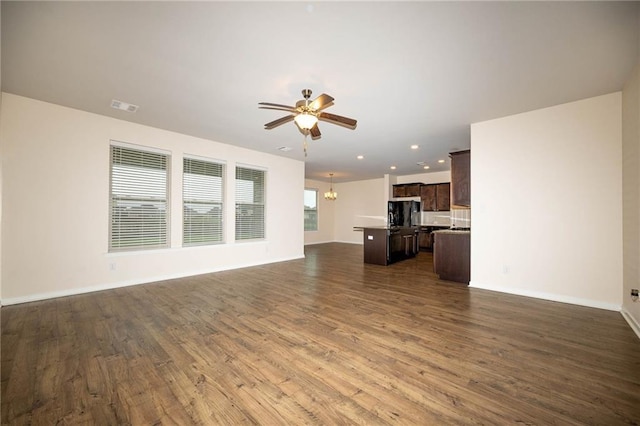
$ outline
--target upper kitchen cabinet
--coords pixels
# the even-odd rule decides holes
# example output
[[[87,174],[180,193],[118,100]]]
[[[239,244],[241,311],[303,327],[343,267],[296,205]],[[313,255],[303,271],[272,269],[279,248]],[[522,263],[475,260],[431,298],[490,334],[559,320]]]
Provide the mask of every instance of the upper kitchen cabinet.
[[[451,205],[455,207],[471,207],[470,177],[470,150],[456,152],[450,153],[451,163]]]
[[[436,185],[431,184],[427,184],[422,186],[420,190],[421,204],[423,211],[435,211],[437,207],[437,196]]]
[[[422,185],[420,189],[420,193],[422,209],[424,211],[450,211],[450,183],[441,183],[439,184],[432,184]]]
[[[393,198],[410,197],[420,197],[420,189],[421,183],[409,183],[407,184],[399,184],[393,185]]]
[[[437,211],[450,211],[450,183],[442,183],[437,185]]]

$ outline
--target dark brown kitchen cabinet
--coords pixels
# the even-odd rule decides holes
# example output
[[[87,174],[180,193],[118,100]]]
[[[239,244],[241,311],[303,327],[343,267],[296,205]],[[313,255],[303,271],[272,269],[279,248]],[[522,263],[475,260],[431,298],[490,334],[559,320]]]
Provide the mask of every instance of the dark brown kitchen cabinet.
[[[471,182],[470,169],[470,150],[462,151],[450,153],[451,163],[451,196],[450,205],[458,207],[470,207],[471,203],[470,180]]]
[[[393,185],[393,198],[412,197],[420,197],[420,191],[421,183],[409,183],[407,184],[399,184]]]
[[[397,198],[406,197],[406,186],[404,185],[393,185],[393,198]]]
[[[421,184],[419,183],[414,183],[410,184],[407,184],[406,189],[406,196],[409,197],[419,197],[420,195],[420,190]]]
[[[364,262],[372,264],[387,265],[388,263],[388,229],[376,229],[364,228]]]
[[[419,245],[419,250],[424,251],[433,251],[433,232],[438,230],[447,229],[449,228],[449,226],[443,225],[435,225],[431,226],[419,226],[419,235],[418,239]]]
[[[418,228],[414,227],[408,227],[406,228],[363,228],[364,236],[364,263],[386,265],[415,256],[418,251]]]
[[[432,184],[422,185],[420,192],[422,211],[435,211],[437,208],[437,190],[436,185]]]
[[[432,248],[432,240],[431,233],[428,229],[422,228],[421,228],[419,232],[419,249],[422,250],[431,250]]]
[[[468,284],[470,280],[470,231],[437,231],[431,234],[434,239],[433,252],[434,272],[439,275],[440,279]]]
[[[450,183],[442,183],[437,185],[437,201],[436,205],[437,207],[437,211],[450,211],[450,187],[451,187]]]
[[[420,192],[422,211],[450,211],[450,183],[441,183],[439,184],[429,184],[420,186]]]

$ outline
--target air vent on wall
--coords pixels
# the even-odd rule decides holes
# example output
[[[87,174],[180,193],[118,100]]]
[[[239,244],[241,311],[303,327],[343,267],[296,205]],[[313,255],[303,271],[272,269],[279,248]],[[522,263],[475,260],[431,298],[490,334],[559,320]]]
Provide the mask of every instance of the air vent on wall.
[[[138,110],[139,106],[113,99],[111,103],[112,108],[134,113]]]

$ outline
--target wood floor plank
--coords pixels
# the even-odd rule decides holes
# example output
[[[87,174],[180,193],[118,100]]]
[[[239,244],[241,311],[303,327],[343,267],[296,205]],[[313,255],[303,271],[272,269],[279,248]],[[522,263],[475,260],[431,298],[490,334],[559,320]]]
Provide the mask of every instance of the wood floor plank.
[[[1,387],[2,424],[197,424],[358,424],[362,425],[419,424],[491,424],[640,425],[640,341],[619,313],[475,289],[441,280],[433,273],[430,253],[386,267],[362,263],[362,246],[333,243],[306,247],[305,259],[198,276],[2,308]]]

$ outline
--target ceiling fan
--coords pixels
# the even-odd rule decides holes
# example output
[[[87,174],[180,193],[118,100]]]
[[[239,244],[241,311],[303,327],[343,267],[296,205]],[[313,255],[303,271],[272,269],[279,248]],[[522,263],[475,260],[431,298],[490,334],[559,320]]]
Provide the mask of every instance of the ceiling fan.
[[[270,109],[290,112],[291,114],[273,121],[265,124],[265,129],[269,130],[291,121],[294,121],[298,128],[305,136],[310,134],[313,140],[321,138],[321,133],[318,127],[318,120],[342,126],[351,129],[355,129],[357,124],[357,120],[325,112],[323,110],[333,105],[334,98],[326,94],[322,94],[312,101],[308,100],[313,92],[309,89],[305,89],[301,91],[304,99],[296,102],[295,106],[290,106],[272,103],[262,102],[259,103],[261,109]]]

